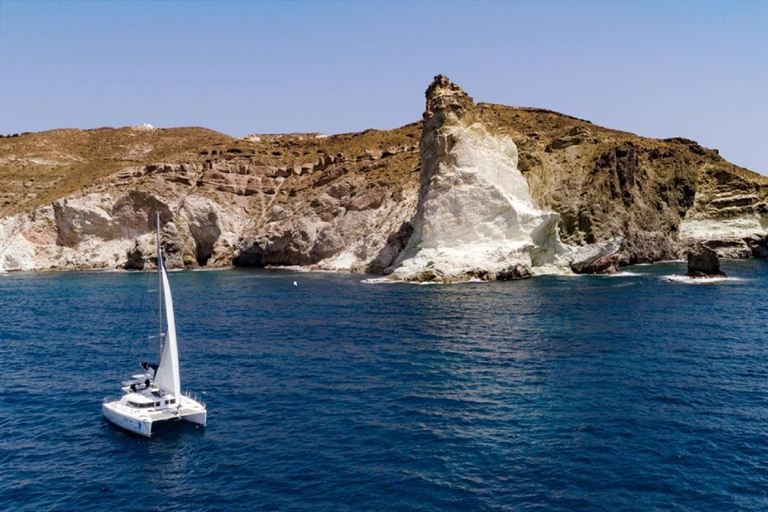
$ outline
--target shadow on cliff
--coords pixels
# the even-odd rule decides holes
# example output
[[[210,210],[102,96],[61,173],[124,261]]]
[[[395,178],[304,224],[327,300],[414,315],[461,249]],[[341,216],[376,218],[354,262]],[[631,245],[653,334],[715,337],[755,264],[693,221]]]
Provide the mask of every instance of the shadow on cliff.
[[[402,223],[399,229],[395,232],[389,235],[384,246],[374,259],[365,267],[365,272],[373,274],[383,274],[385,270],[393,264],[398,256],[406,246],[414,230],[411,220]]]

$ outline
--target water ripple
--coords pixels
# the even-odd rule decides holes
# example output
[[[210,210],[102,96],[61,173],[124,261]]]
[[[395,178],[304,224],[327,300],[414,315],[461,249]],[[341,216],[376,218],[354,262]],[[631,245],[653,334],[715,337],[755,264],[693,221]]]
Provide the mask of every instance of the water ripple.
[[[446,286],[369,286],[355,276],[301,274],[301,286],[293,286],[293,272],[177,272],[171,277],[177,302],[183,384],[203,393],[211,415],[206,430],[190,425],[146,440],[118,431],[100,417],[100,404],[137,360],[152,354],[152,311],[146,312],[146,274],[22,274],[3,276],[0,302],[5,320],[0,327],[0,355],[6,363],[0,400],[0,503],[12,510],[360,510],[764,510],[768,504],[768,442],[768,346],[762,340],[768,309],[764,302],[766,262],[727,262],[725,271],[740,279],[737,286],[684,287],[661,278],[680,272],[680,263],[638,267],[618,280],[606,278],[541,278],[524,282]]]

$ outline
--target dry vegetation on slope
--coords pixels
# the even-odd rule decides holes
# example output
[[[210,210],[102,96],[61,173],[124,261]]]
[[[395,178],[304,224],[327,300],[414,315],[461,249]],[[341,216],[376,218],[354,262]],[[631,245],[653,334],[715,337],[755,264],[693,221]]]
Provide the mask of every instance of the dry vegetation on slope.
[[[622,252],[623,263],[647,262],[679,257],[681,249],[678,236],[681,220],[688,215],[707,215],[715,219],[767,213],[768,178],[731,164],[720,157],[717,150],[704,148],[693,141],[681,138],[657,140],[597,126],[587,121],[544,110],[480,104],[483,119],[499,132],[508,134],[516,141],[520,156],[519,167],[527,179],[533,195],[540,204],[561,213],[561,234],[564,241],[576,245],[620,236],[626,238]]]
[[[380,272],[409,237],[408,222],[415,212],[419,181],[419,145],[422,126],[420,121],[394,130],[375,130],[329,136],[314,134],[261,135],[237,139],[204,128],[57,130],[0,139],[0,219],[47,205],[64,198],[103,194],[119,197],[139,189],[180,208],[186,196],[197,196],[221,205],[234,220],[229,223],[239,240],[221,248],[209,240],[196,257],[186,256],[183,264],[314,265],[346,250],[371,263],[365,269]],[[768,179],[724,161],[716,152],[685,139],[655,140],[600,127],[583,120],[540,109],[509,107],[478,103],[479,119],[497,133],[510,135],[519,148],[519,165],[539,206],[560,212],[562,240],[575,246],[620,236],[626,238],[621,255],[623,263],[651,261],[679,256],[678,234],[682,218],[724,219],[767,213]],[[57,219],[72,218],[71,203],[57,205]],[[147,206],[135,203],[136,211]]]
[[[89,130],[65,129],[23,134],[17,137],[7,137],[0,139],[0,218],[19,212],[28,211],[68,195],[99,179],[107,176],[128,166],[148,164],[167,161],[190,162],[203,161],[198,148],[227,143],[233,139],[226,135],[202,128],[183,128],[148,130],[129,128],[101,128]]]

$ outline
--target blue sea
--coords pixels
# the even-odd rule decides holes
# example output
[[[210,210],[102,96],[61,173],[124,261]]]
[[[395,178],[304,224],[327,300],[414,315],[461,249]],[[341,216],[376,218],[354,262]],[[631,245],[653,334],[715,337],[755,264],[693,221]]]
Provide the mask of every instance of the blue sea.
[[[119,396],[119,382],[137,370],[139,361],[157,356],[155,276],[148,273],[19,273],[0,276],[0,358],[0,510],[187,511],[312,510],[483,511],[768,510],[768,261],[725,261],[723,269],[736,279],[701,286],[669,281],[665,277],[685,271],[681,263],[629,267],[620,276],[545,277],[515,282],[442,285],[370,284],[360,275],[236,270],[171,273],[180,343],[182,387],[199,392],[208,406],[208,427],[181,426],[147,439],[121,431],[101,418],[102,398]]]

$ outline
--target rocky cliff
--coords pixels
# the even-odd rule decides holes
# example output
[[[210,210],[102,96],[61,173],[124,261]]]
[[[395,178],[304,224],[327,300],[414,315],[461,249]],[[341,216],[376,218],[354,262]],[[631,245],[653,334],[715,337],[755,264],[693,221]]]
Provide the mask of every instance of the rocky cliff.
[[[485,124],[515,140],[520,156],[520,168],[527,180],[535,201],[542,207],[550,208],[560,214],[560,234],[564,243],[580,246],[614,238],[623,240],[616,256],[621,265],[682,258],[686,250],[699,242],[705,242],[723,256],[765,256],[766,199],[768,195],[768,178],[734,165],[721,158],[716,150],[702,147],[693,141],[682,138],[659,140],[603,128],[586,121],[539,109],[512,108],[495,105],[480,105]]]
[[[421,142],[420,190],[416,214],[413,220],[413,234],[392,269],[387,269],[395,279],[425,281],[452,281],[476,278],[492,280],[523,278],[556,265],[566,249],[560,242],[557,227],[559,216],[555,211],[538,209],[531,197],[528,184],[518,168],[518,154],[516,145],[510,137],[490,132],[480,116],[472,99],[458,86],[443,76],[438,76],[427,91],[427,105]]]
[[[172,267],[209,267],[287,265],[362,272],[397,272],[422,258],[439,262],[424,249],[443,250],[442,273],[457,261],[464,242],[482,249],[456,268],[475,268],[478,278],[523,277],[525,268],[565,265],[577,271],[611,270],[615,265],[682,257],[686,248],[702,241],[725,256],[766,256],[768,179],[724,161],[716,152],[685,139],[656,140],[602,128],[585,121],[543,110],[474,103],[458,86],[439,76],[428,90],[425,120],[394,130],[325,136],[317,134],[260,135],[237,139],[202,128],[156,129],[146,126],[119,129],[61,130],[0,138],[0,271],[25,269],[142,268],[153,265],[151,225],[154,212],[159,211],[165,224],[163,239]],[[580,255],[561,260],[561,244]],[[478,261],[496,257],[503,265],[478,265]]]
[[[403,224],[413,214],[417,182],[411,177],[418,168],[419,124],[385,132],[370,130],[363,133],[329,136],[314,134],[266,135],[237,139],[203,129],[160,130],[137,128],[55,131],[0,139],[0,270],[112,268],[139,269],[153,265],[152,212],[159,211],[166,227],[163,236],[171,267],[226,266],[313,265],[317,268],[377,271],[390,264],[410,233]]]

